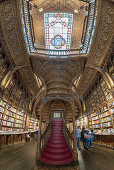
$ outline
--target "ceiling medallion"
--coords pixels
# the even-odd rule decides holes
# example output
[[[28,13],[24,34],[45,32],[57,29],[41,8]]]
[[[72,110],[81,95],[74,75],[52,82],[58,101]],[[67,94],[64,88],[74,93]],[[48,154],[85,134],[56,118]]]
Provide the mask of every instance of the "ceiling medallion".
[[[55,35],[54,38],[51,39],[51,45],[55,47],[57,49],[63,48],[61,47],[64,46],[66,43],[65,39],[60,35]]]

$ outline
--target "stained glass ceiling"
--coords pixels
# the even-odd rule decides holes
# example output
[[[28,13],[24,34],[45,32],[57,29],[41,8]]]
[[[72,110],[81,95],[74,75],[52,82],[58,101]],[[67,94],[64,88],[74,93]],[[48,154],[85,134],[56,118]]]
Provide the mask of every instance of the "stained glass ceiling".
[[[34,0],[22,0],[21,7],[21,12],[23,28],[24,35],[27,48],[29,54],[42,56],[45,57],[74,57],[78,55],[86,55],[89,53],[95,29],[97,17],[97,5],[95,0],[91,0],[88,2],[82,2],[78,0],[60,0],[62,1],[54,0],[38,0],[40,1]]]
[[[72,28],[73,18],[73,14],[63,13],[45,13],[44,16],[45,33],[45,39],[46,49],[57,50],[65,50],[70,49],[71,43]]]

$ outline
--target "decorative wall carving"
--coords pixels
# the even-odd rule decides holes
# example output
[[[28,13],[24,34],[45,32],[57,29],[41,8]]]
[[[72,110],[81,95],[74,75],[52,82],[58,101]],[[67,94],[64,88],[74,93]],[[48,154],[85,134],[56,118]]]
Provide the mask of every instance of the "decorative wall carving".
[[[114,4],[107,0],[101,0],[103,1],[98,1],[99,5],[98,6],[98,16],[97,21],[96,28],[92,44],[90,52],[88,57],[87,64],[87,65],[100,66],[101,66],[104,60],[109,57],[111,51],[110,48],[112,49],[111,44],[113,40],[114,30],[114,16],[113,18],[114,12]],[[80,80],[79,84],[78,85],[78,90],[80,95],[83,95],[87,89],[90,85],[93,80],[94,79],[97,72],[95,72],[91,69],[87,69],[85,68],[83,75]],[[83,84],[84,82],[84,86]]]
[[[20,15],[20,11],[19,1],[17,0],[16,1],[12,0],[7,0],[2,3],[1,2],[0,8],[1,18],[0,16],[2,29],[4,35],[3,35],[7,46],[16,65],[28,65],[28,68],[26,69],[22,69],[22,71],[20,71],[21,76],[22,76],[24,81],[27,86],[27,87],[33,95],[37,93],[38,90],[37,83],[33,74],[32,71],[28,58],[26,50],[26,47],[24,41],[23,35],[21,22]]]

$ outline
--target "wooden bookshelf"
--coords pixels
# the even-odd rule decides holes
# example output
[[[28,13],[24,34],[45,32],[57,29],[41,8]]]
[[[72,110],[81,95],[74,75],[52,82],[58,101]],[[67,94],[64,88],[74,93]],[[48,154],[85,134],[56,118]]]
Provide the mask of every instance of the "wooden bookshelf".
[[[38,120],[32,117],[29,117],[29,124],[28,129],[31,130],[37,130],[38,122]]]
[[[21,133],[22,132],[26,130],[26,113],[25,113],[22,111],[20,111],[10,105],[6,104],[6,102],[2,100],[0,102],[0,130],[4,132],[13,131],[17,131]],[[28,128],[28,130],[33,130],[37,129],[38,121],[36,118],[31,117],[28,115],[27,114],[29,123]]]
[[[114,112],[114,102],[111,94],[106,84],[102,78],[100,81],[91,93],[86,102],[86,106],[88,107],[87,111],[88,117],[89,129],[94,129],[96,132],[101,131],[101,133],[111,133],[113,128],[114,128],[113,122]]]
[[[83,116],[81,117],[77,120],[76,121],[76,127],[80,126],[82,128],[83,127],[88,128],[88,120],[87,116]]]

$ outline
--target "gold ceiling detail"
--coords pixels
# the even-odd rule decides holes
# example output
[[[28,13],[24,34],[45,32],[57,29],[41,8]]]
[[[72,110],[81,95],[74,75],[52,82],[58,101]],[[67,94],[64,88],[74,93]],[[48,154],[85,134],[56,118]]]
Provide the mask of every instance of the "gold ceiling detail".
[[[84,5],[87,3],[76,0],[33,0],[32,2],[31,0],[32,12],[33,24],[35,36],[35,40],[38,48],[45,48],[44,28],[44,22],[43,24],[44,19],[43,17],[43,13],[40,13],[39,10],[40,9],[42,8],[43,10],[42,12],[61,12],[67,12],[74,13],[74,10],[80,11],[78,13],[73,16],[74,17],[73,21],[73,28],[72,39],[71,48],[80,48],[82,34],[84,21],[85,17],[85,10]]]
[[[61,11],[70,12],[74,12],[75,9],[77,9],[77,10],[81,8],[83,8],[83,7],[85,4],[85,2],[82,2],[78,0],[32,0],[31,3],[32,6],[33,4],[34,8],[38,9],[41,9],[42,7],[43,11],[47,12],[48,10],[48,12],[53,11]],[[41,12],[39,10],[37,11]]]
[[[32,57],[32,64],[34,73],[38,76],[41,76],[44,80],[47,87],[47,94],[52,94],[52,95],[56,94],[60,93],[59,94],[63,93],[64,94],[69,94],[70,86],[70,84],[73,82],[71,81],[75,79],[81,74],[82,74],[84,66],[85,58],[83,61],[82,59],[78,60],[69,60],[65,61],[49,60],[50,61],[34,59]]]
[[[60,6],[59,7],[62,6],[64,7],[64,11],[62,7],[59,11],[58,8],[56,9],[55,9],[57,4],[58,7],[58,0],[44,1],[34,1],[36,0],[31,1],[21,0],[21,13],[23,28],[27,49],[29,54],[52,57],[56,56],[57,57],[65,57],[70,56],[68,57],[80,55],[84,56],[87,55],[90,49],[91,44],[95,29],[96,22],[97,16],[97,5],[96,0],[94,0],[90,3],[83,2],[76,0],[73,1],[69,0],[66,1],[64,0],[59,1]],[[47,36],[48,38],[48,33],[50,29],[51,28],[47,26],[47,32],[45,32],[45,22],[43,21],[49,22],[49,18],[54,20],[56,23],[56,20],[53,14],[54,13],[68,13],[72,14],[73,20],[73,22],[69,21],[73,24],[70,28],[72,28],[69,32],[69,34],[67,31],[68,36],[71,35],[71,37],[70,48],[66,50],[70,50],[70,52],[65,51],[65,55],[60,49],[59,52],[55,51],[50,51],[50,49],[45,50],[46,46],[46,42],[45,41],[51,41],[48,43],[52,43],[51,42],[52,37],[47,40],[46,39]],[[51,7],[52,3],[54,3],[54,8]],[[39,9],[42,9],[42,12],[39,12]],[[44,17],[44,14],[45,14],[46,17]],[[70,9],[68,8],[70,5]],[[47,8],[48,6],[48,10],[47,12]]]

